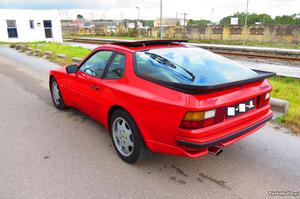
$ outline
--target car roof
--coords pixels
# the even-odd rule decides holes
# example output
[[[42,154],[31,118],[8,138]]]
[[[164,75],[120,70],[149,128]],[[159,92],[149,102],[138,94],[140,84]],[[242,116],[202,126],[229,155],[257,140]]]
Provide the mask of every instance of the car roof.
[[[117,42],[110,44],[106,44],[102,45],[95,49],[97,50],[101,49],[103,47],[110,47],[108,48],[123,50],[131,52],[139,51],[144,50],[152,49],[156,48],[173,47],[177,47],[179,46],[184,47],[185,45],[181,43],[185,43],[188,41],[186,40],[144,40],[142,41],[127,41]]]
[[[144,40],[140,41],[122,41],[113,43],[113,44],[118,45],[129,47],[141,47],[157,45],[167,45],[177,43],[187,42],[187,40]]]

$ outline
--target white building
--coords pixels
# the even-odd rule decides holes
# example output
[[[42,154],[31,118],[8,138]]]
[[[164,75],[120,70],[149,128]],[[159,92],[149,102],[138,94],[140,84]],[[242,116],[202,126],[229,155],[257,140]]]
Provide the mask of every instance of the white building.
[[[5,42],[26,42],[43,41],[58,42],[62,42],[62,35],[60,19],[59,12],[58,10],[43,10],[5,9],[0,9],[0,41]]]

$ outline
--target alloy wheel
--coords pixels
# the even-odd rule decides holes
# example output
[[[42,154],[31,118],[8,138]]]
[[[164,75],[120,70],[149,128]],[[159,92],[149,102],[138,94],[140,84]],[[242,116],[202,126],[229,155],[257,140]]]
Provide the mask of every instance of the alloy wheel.
[[[129,125],[126,121],[126,120],[120,117],[119,117],[115,119],[112,126],[112,133],[114,142],[118,150],[122,155],[126,157],[130,156],[133,152],[134,146],[133,134],[131,129]]]

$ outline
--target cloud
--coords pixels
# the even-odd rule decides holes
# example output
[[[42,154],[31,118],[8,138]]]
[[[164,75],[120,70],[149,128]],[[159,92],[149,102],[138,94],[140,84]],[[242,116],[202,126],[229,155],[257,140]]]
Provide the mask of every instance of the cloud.
[[[95,17],[103,17],[105,15],[106,18],[120,18],[121,14],[125,18],[136,18],[137,13],[136,6],[141,7],[141,18],[153,19],[159,17],[159,4],[160,0],[80,0],[5,0],[1,0],[0,8],[11,8],[34,9],[73,9],[69,13],[76,12],[74,9],[78,9],[78,11],[85,13],[90,13],[91,11],[83,11],[86,9],[92,9]],[[215,20],[218,20],[225,16],[230,15],[236,12],[241,12],[245,11],[246,3],[247,0],[189,0],[181,1],[183,0],[163,0],[163,15],[169,17],[181,17],[183,12],[188,12],[188,18],[198,19],[202,18],[211,19],[212,13]],[[264,13],[271,14],[273,17],[277,15],[290,14],[298,13],[300,6],[300,0],[249,0],[249,12]],[[211,12],[214,7],[214,13]]]
[[[156,5],[153,1],[145,0],[147,1],[131,0],[110,0],[106,1],[102,0],[91,0],[87,1],[81,0],[71,0],[73,1],[67,0],[34,0],[36,1],[28,0],[1,0],[0,8],[13,8],[36,9],[71,9],[93,9],[97,8],[102,9],[108,9],[123,8],[125,9],[131,7],[135,5],[142,5],[146,8],[152,8],[156,6]]]

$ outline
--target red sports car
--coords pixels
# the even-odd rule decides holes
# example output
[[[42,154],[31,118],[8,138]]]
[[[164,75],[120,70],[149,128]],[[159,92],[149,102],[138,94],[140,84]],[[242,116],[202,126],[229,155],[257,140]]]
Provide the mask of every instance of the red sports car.
[[[150,152],[157,152],[190,157],[198,157],[209,153],[220,154],[223,148],[260,129],[272,116],[269,103],[271,87],[266,78],[274,75],[274,73],[251,70],[225,58],[200,48],[187,45],[184,40],[154,40],[152,41],[123,42],[102,45],[95,49],[78,65],[71,65],[65,68],[50,71],[50,88],[54,105],[59,109],[73,107],[83,112],[102,124],[109,130],[115,148],[119,156],[128,163],[133,163],[149,156]]]

